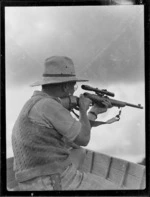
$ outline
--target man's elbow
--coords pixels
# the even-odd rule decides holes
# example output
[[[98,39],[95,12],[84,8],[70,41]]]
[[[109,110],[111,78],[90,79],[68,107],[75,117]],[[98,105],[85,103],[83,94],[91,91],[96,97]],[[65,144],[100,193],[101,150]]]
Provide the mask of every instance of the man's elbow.
[[[87,146],[89,142],[89,140],[87,140],[81,143],[83,144],[80,146]]]
[[[85,137],[85,136],[81,138],[81,136],[78,136],[74,142],[78,145],[81,146],[87,146],[90,140],[89,136],[87,137]]]

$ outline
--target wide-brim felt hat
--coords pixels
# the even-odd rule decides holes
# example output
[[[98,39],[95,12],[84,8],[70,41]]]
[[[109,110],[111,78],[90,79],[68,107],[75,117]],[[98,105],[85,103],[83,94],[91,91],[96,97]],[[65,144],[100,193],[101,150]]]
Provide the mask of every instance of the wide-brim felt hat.
[[[30,85],[32,86],[36,86],[50,84],[62,83],[69,82],[84,82],[89,80],[84,79],[80,79],[76,77],[75,71],[75,67],[73,62],[70,58],[63,56],[53,56],[51,57],[46,59],[45,62],[44,67],[44,71],[42,77],[36,82]]]

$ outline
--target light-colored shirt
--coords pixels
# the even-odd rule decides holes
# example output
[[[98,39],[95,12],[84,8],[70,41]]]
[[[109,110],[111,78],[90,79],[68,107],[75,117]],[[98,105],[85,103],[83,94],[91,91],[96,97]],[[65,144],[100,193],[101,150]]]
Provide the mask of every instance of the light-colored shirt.
[[[50,128],[55,128],[59,133],[70,141],[73,141],[78,135],[80,131],[81,127],[81,123],[74,118],[72,116],[68,110],[62,106],[62,105],[47,94],[42,92],[43,91],[35,91],[33,96],[39,95],[39,94],[44,97],[44,98],[37,102],[32,108],[29,114],[29,118],[34,122],[35,122],[40,125],[43,126]]]

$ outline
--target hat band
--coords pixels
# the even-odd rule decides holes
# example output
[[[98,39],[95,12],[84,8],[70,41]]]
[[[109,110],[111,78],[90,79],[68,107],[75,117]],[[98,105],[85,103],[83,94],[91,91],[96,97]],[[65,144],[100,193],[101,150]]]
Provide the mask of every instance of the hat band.
[[[43,74],[44,77],[72,77],[76,75],[70,74]]]

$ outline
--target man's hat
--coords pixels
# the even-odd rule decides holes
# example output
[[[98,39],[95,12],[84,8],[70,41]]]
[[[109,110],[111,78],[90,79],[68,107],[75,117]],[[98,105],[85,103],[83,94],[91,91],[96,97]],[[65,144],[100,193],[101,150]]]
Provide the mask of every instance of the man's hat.
[[[45,67],[44,72],[42,78],[38,81],[32,84],[31,86],[36,86],[48,84],[62,83],[67,82],[82,82],[87,81],[89,80],[85,80],[76,78],[75,70],[73,62],[70,58],[63,56],[53,56],[51,57],[46,59],[45,62]]]

